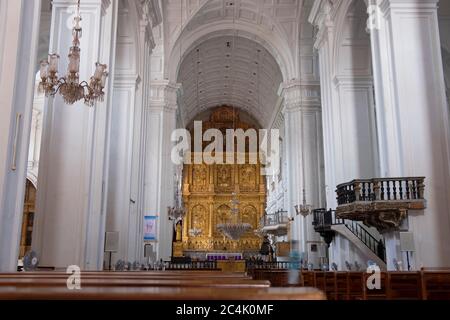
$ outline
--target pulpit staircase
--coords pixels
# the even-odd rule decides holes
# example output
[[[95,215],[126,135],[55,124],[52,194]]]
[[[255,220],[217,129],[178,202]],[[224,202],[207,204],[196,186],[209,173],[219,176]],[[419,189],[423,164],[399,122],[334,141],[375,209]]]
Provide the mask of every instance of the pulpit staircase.
[[[313,213],[313,223],[315,231],[319,233],[324,239],[329,246],[337,233],[343,236],[351,242],[372,261],[376,262],[379,267],[383,270],[386,270],[386,259],[384,245],[382,240],[377,240],[372,233],[367,230],[360,222],[337,218],[334,210],[316,209]]]

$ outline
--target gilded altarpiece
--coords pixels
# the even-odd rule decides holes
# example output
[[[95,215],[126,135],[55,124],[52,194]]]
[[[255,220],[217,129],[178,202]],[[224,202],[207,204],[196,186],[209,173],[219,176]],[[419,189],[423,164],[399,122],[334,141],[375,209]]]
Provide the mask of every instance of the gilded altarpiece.
[[[247,151],[245,164],[214,164],[210,165],[202,164],[192,164],[184,166],[183,191],[183,198],[187,213],[183,225],[183,234],[182,239],[184,252],[231,252],[254,253],[258,252],[261,246],[261,240],[254,232],[258,227],[261,218],[264,214],[266,199],[265,179],[261,174],[261,163],[251,164],[249,160],[248,148]],[[240,121],[239,116],[232,108],[222,107],[214,110],[209,122],[203,122],[203,131],[211,128],[220,129],[224,134],[226,129],[238,128],[246,130],[254,126]],[[233,222],[231,207],[234,191],[239,199],[239,220],[251,224],[254,229],[243,235],[240,240],[233,241],[227,238],[217,229],[217,225],[221,223]],[[189,231],[194,229],[202,232],[194,234]]]

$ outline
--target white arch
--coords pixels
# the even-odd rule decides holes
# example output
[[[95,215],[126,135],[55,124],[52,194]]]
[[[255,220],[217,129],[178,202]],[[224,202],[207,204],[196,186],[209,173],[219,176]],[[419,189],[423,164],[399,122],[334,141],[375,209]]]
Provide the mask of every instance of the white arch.
[[[36,190],[37,190],[37,185],[38,181],[36,180],[38,179],[36,174],[33,172],[29,170],[27,170],[27,175],[26,179],[33,185]]]

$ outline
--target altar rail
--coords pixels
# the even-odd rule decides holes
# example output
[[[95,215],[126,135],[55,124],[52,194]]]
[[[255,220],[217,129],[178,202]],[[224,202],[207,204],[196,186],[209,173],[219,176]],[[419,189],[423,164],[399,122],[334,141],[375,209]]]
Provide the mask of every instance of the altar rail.
[[[209,270],[213,271],[214,270],[218,270],[217,263],[217,261],[202,261],[180,262],[175,262],[168,261],[164,262],[163,267],[166,270]],[[158,268],[161,269],[161,267]]]

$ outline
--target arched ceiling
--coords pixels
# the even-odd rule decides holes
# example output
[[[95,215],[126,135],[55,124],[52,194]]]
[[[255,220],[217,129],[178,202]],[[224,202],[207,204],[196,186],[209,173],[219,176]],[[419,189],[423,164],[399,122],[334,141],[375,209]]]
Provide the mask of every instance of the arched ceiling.
[[[169,70],[174,57],[179,57],[179,53],[191,45],[197,35],[203,36],[212,29],[214,33],[221,30],[225,33],[231,29],[249,32],[267,44],[266,48],[271,47],[271,53],[277,56],[276,58],[283,61],[281,67],[286,80],[298,77],[299,67],[297,57],[299,53],[298,46],[300,39],[300,26],[305,20],[302,16],[308,9],[304,10],[310,1],[294,0],[202,0],[192,1],[169,1],[162,3],[166,17],[165,24],[165,37],[164,42],[166,58],[165,67],[165,77],[172,77],[174,73]],[[182,50],[179,42],[182,42]],[[282,55],[283,59],[278,56]]]
[[[197,115],[213,107],[224,105],[228,105],[243,109],[259,121],[262,126],[268,125],[278,100],[277,92],[282,81],[282,76],[279,66],[271,54],[261,45],[248,39],[235,36],[220,36],[205,41],[194,47],[184,58],[179,71],[178,82],[182,84],[183,90],[182,101],[185,117],[188,123]]]
[[[183,92],[180,97],[180,118],[186,125],[198,114],[212,107],[228,104],[247,111],[263,126],[267,126],[274,115],[278,97],[277,93],[281,82],[296,80],[314,83],[318,83],[316,63],[314,49],[314,29],[307,19],[312,6],[315,0],[169,0],[161,2],[163,13],[163,23],[160,30],[154,32],[157,45],[152,55],[152,79],[182,83]],[[230,57],[226,57],[226,43],[236,38],[235,50]],[[256,65],[260,70],[254,76]]]
[[[279,36],[282,36],[292,44],[298,32],[298,24],[302,5],[312,1],[290,0],[187,0],[178,0],[172,1],[163,1],[163,6],[166,17],[166,22],[168,35],[167,39],[170,45],[174,45],[181,32],[187,29],[192,30],[203,25],[226,19],[234,19],[239,20],[254,24],[271,33],[279,29]]]

